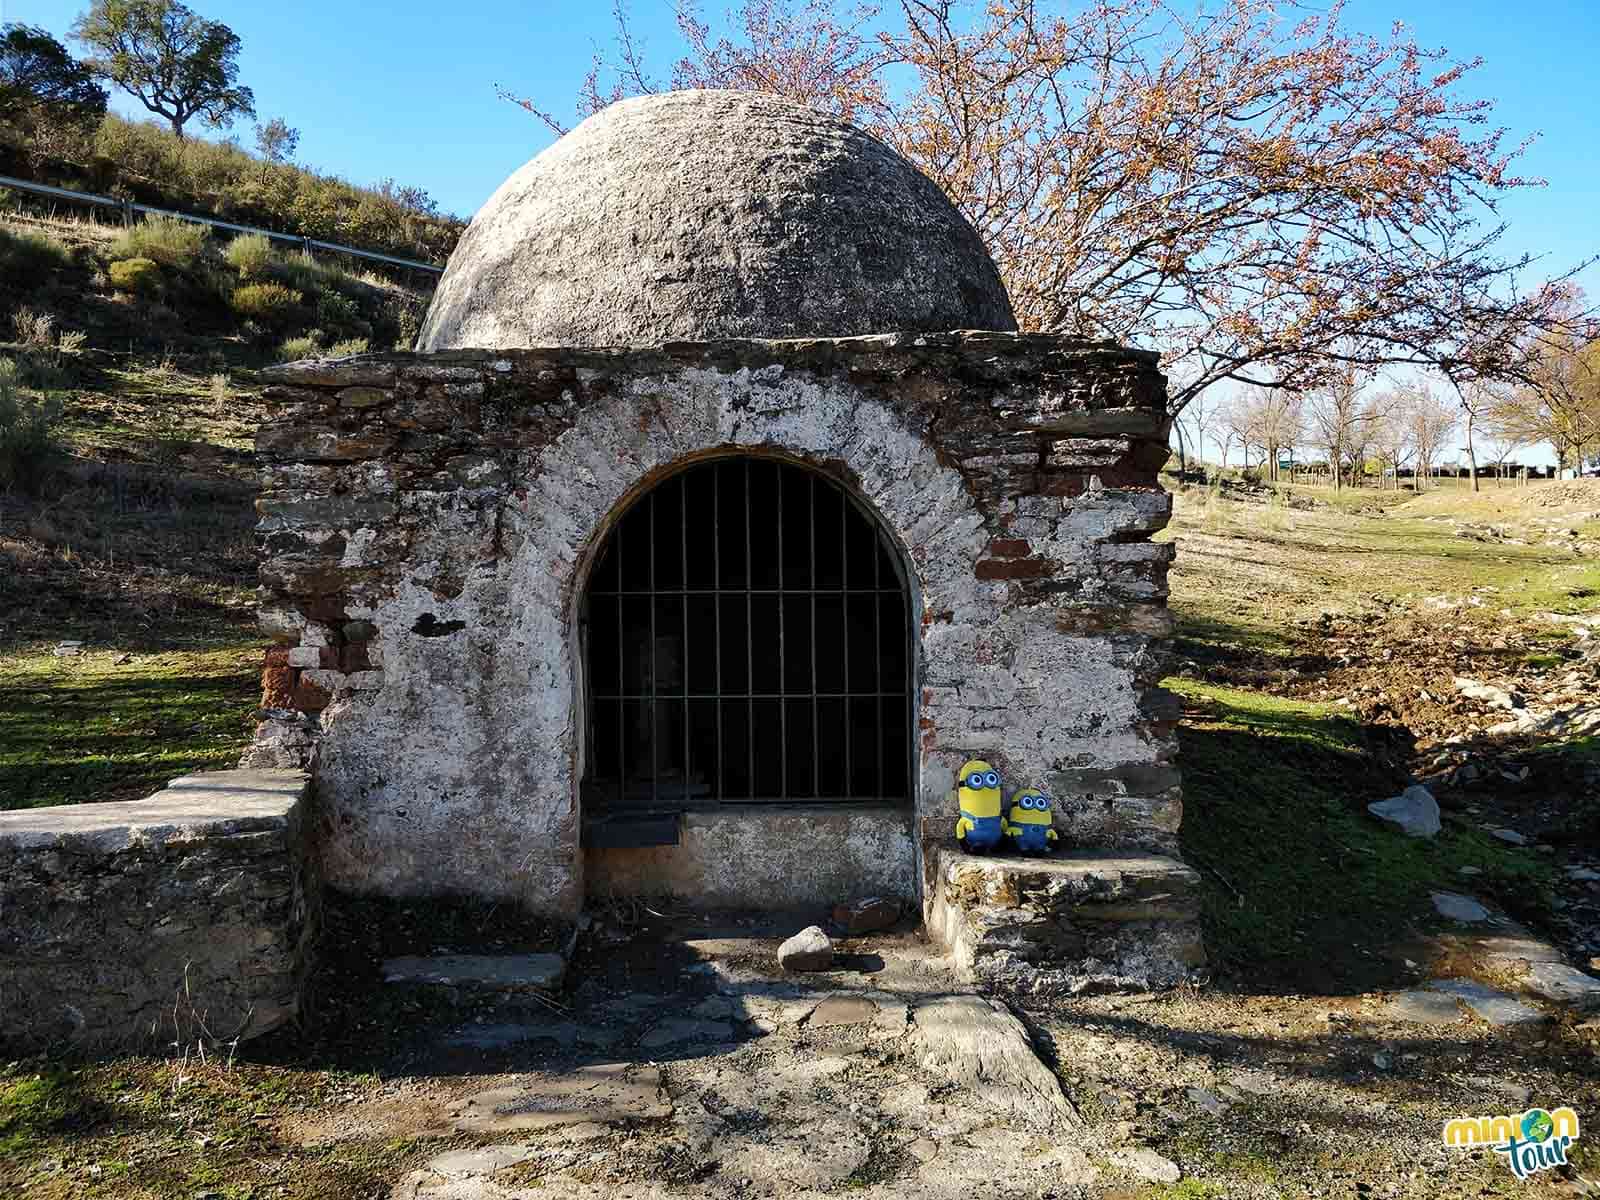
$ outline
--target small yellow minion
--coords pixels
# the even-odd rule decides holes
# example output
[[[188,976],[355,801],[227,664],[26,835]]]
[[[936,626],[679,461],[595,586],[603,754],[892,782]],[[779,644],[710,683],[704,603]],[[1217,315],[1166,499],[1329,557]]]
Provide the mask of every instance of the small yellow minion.
[[[1003,840],[1005,823],[1002,813],[1001,777],[989,764],[980,760],[971,760],[962,767],[958,784],[958,798],[960,813],[955,832],[958,842],[968,851],[981,851],[993,848]]]
[[[1035,788],[1020,788],[1013,794],[1004,832],[1015,850],[1026,853],[1046,853],[1059,836],[1052,826],[1052,811],[1049,799]]]

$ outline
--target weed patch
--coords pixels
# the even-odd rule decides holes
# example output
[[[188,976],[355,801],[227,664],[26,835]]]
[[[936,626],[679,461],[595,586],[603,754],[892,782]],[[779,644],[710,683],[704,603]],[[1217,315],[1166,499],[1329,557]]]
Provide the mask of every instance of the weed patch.
[[[1208,946],[1223,972],[1259,984],[1338,991],[1384,985],[1390,967],[1378,953],[1429,914],[1429,890],[1459,888],[1461,866],[1481,871],[1478,886],[1502,899],[1537,896],[1550,885],[1549,867],[1471,830],[1450,825],[1433,841],[1405,838],[1382,827],[1365,812],[1365,803],[1398,793],[1405,778],[1378,753],[1377,733],[1325,705],[1287,700],[1184,680],[1166,681],[1185,701],[1186,715],[1179,731],[1185,786],[1184,857],[1203,871],[1207,899],[1203,918]]]

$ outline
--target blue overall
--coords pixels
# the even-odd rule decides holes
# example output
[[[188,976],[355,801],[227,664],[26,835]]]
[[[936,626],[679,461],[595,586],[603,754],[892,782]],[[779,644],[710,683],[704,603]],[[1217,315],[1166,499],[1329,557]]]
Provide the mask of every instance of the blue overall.
[[[972,822],[973,828],[968,830],[963,840],[966,846],[973,849],[990,849],[1001,842],[1003,831],[1003,822],[1000,816],[987,817],[975,816],[962,809],[961,816]]]
[[[1052,828],[1049,824],[1013,824],[1011,828],[1017,831],[1014,837],[1015,848],[1024,852],[1041,852],[1049,850],[1048,831]]]

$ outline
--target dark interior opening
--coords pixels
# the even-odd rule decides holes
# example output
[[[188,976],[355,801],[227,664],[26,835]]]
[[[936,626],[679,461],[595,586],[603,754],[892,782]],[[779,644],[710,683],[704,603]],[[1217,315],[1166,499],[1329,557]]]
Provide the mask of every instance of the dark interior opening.
[[[701,463],[670,477],[633,504],[609,536],[592,573],[582,616],[588,734],[583,795],[587,820],[737,803],[909,802],[911,769],[911,652],[908,593],[890,547],[873,519],[837,483],[811,470],[770,458],[730,458]]]

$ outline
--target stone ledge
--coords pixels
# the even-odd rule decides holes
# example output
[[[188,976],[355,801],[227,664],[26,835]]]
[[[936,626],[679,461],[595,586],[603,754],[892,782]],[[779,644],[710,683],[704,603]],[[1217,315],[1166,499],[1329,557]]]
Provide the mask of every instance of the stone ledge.
[[[1004,990],[1034,994],[1081,991],[1087,988],[1142,988],[1174,986],[1194,976],[1205,962],[1199,929],[1199,873],[1176,859],[1163,856],[1109,852],[1064,854],[1058,857],[972,856],[950,846],[937,849],[929,930],[946,944],[966,977]]]
[[[138,845],[156,848],[171,840],[186,840],[281,827],[310,791],[308,778],[298,771],[239,769],[197,774],[176,778],[163,790],[143,800],[41,807],[0,812],[0,849],[29,850],[63,844],[79,851],[112,853]]]

